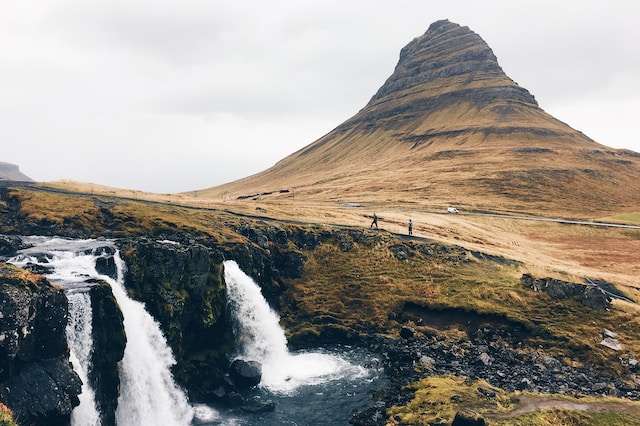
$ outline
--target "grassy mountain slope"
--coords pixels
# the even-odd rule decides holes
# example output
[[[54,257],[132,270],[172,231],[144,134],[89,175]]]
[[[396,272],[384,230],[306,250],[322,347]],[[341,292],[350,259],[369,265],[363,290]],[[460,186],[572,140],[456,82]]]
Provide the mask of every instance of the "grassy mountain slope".
[[[543,111],[529,92],[510,79],[501,69],[494,54],[481,37],[469,29],[447,21],[438,21],[431,25],[426,33],[410,42],[401,52],[399,61],[393,73],[365,107],[354,116],[323,137],[282,160],[266,171],[234,182],[189,194],[200,198],[235,199],[261,193],[273,199],[291,196],[284,189],[295,192],[296,199],[407,202],[423,204],[449,203],[480,208],[496,208],[520,211],[568,212],[578,215],[637,210],[640,200],[640,154],[629,151],[612,149],[599,144]]]

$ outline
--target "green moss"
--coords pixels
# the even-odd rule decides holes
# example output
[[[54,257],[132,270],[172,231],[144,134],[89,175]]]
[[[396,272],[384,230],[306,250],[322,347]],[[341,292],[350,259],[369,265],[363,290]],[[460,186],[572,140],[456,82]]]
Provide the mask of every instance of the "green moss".
[[[422,425],[440,422],[450,424],[458,411],[465,409],[480,414],[490,425],[513,426],[607,426],[640,425],[640,403],[617,398],[591,398],[575,399],[567,396],[510,392],[494,387],[483,381],[470,381],[461,377],[447,376],[428,377],[409,386],[415,392],[414,397],[407,404],[390,408],[387,413],[390,419],[387,425]],[[495,397],[485,397],[487,391],[495,392]],[[571,408],[580,405],[581,412]]]
[[[1,403],[0,404],[0,426],[17,426],[17,424],[13,418],[13,415],[11,411],[8,407]]]

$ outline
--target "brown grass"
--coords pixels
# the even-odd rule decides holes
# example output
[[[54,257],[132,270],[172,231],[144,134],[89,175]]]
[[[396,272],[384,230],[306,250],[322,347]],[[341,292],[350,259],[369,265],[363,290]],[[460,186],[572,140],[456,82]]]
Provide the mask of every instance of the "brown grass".
[[[436,423],[450,424],[457,412],[463,409],[470,410],[484,417],[490,425],[516,426],[607,426],[640,425],[640,404],[619,398],[574,398],[563,396],[514,392],[508,392],[490,385],[484,381],[470,381],[454,376],[436,376],[426,378],[409,386],[415,393],[413,399],[405,405],[388,408],[389,421],[386,425],[422,425]],[[495,398],[486,398],[479,392],[479,388],[496,392]]]

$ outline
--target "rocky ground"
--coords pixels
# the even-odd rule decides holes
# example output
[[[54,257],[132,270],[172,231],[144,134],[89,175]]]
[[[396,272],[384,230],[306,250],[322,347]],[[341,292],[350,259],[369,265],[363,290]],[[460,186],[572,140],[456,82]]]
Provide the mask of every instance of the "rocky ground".
[[[37,234],[87,238],[112,237],[128,266],[126,285],[131,296],[143,302],[161,325],[178,363],[173,373],[194,401],[220,401],[254,410],[273,409],[269,404],[256,405],[245,391],[260,375],[257,366],[230,366],[235,341],[226,306],[222,260],[233,259],[260,284],[267,299],[280,313],[292,348],[315,347],[336,343],[359,345],[378,355],[389,379],[385,388],[373,396],[372,403],[353,416],[352,423],[362,425],[391,423],[398,407],[407,407],[416,394],[416,384],[426,377],[456,376],[482,380],[505,391],[639,398],[636,355],[640,339],[635,311],[622,310],[620,303],[634,305],[634,299],[618,291],[612,283],[598,282],[592,284],[526,275],[522,263],[420,238],[402,238],[385,233],[346,227],[313,226],[255,219],[218,212],[193,211],[139,203],[118,203],[96,198],[26,194],[3,193],[0,231],[12,234]],[[94,341],[108,356],[94,360],[95,369],[90,375],[108,425],[115,409],[118,379],[115,369],[125,346],[120,314],[107,287],[97,281],[91,291],[94,308]],[[50,419],[63,421],[77,402],[76,382],[67,362],[56,372],[67,374]],[[0,396],[19,418],[38,417],[24,408],[29,400],[26,394],[16,401],[15,393]],[[64,299],[60,291],[46,285],[24,284],[15,288],[30,288],[23,301],[40,293]],[[8,256],[20,247],[20,239],[9,236],[0,238],[0,255]],[[115,271],[111,253],[105,252],[98,268],[109,276]],[[2,383],[20,376],[24,364],[12,361],[16,367],[3,371]],[[11,360],[19,359],[20,346],[16,349],[4,340],[0,345]],[[15,291],[11,280],[0,281],[5,295]],[[65,360],[69,350],[60,346],[57,353]],[[29,205],[37,200],[40,207],[34,213]],[[24,324],[13,328],[19,335]]]
[[[630,381],[609,371],[603,371],[600,366],[572,365],[569,360],[548,355],[543,351],[517,339],[507,329],[482,328],[469,338],[453,339],[438,335],[425,335],[405,326],[402,330],[404,337],[399,339],[373,338],[365,344],[372,352],[380,354],[385,371],[389,381],[387,387],[375,399],[371,406],[353,415],[352,424],[361,425],[384,425],[387,420],[387,412],[391,407],[406,405],[414,396],[415,390],[406,386],[428,376],[450,376],[465,377],[473,380],[482,379],[494,386],[510,391],[520,391],[571,396],[617,396],[636,400],[640,399],[640,390],[634,376]],[[640,370],[637,363],[628,366],[628,379]],[[491,397],[492,392],[487,390],[487,397]]]
[[[11,408],[18,423],[22,425],[68,425],[72,409],[79,404],[78,396],[81,390],[81,381],[69,363],[69,352],[65,332],[67,321],[67,300],[64,293],[39,276],[0,262],[0,399]]]

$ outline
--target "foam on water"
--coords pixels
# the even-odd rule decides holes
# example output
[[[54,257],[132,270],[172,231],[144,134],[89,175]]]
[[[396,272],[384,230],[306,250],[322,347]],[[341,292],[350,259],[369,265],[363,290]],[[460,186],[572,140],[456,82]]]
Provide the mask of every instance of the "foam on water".
[[[241,351],[240,358],[256,361],[262,363],[262,378],[261,385],[273,392],[288,393],[303,385],[312,385],[338,379],[363,377],[367,375],[367,370],[360,366],[354,365],[336,355],[316,352],[290,353],[287,347],[287,341],[283,330],[279,324],[279,316],[268,304],[259,287],[249,276],[244,273],[234,261],[224,261],[225,277],[229,299],[236,324]]]
[[[146,310],[143,304],[130,298],[126,292],[124,285],[125,264],[116,250],[113,256],[117,267],[117,280],[96,272],[96,261],[105,246],[114,249],[112,242],[95,240],[69,240],[60,238],[29,237],[24,240],[34,246],[24,250],[10,261],[19,266],[25,266],[28,262],[54,269],[46,275],[49,279],[65,286],[70,304],[70,320],[68,324],[67,333],[73,367],[83,381],[81,403],[73,412],[72,418],[75,425],[89,426],[100,424],[93,391],[87,379],[87,374],[90,368],[90,356],[93,344],[91,337],[91,306],[89,294],[78,292],[88,278],[98,278],[108,283],[123,314],[127,343],[123,359],[119,364],[120,380],[120,391],[116,416],[118,425],[153,426],[157,425],[182,426],[190,424],[194,414],[185,394],[174,382],[170,368],[175,364],[175,360],[158,324]]]

